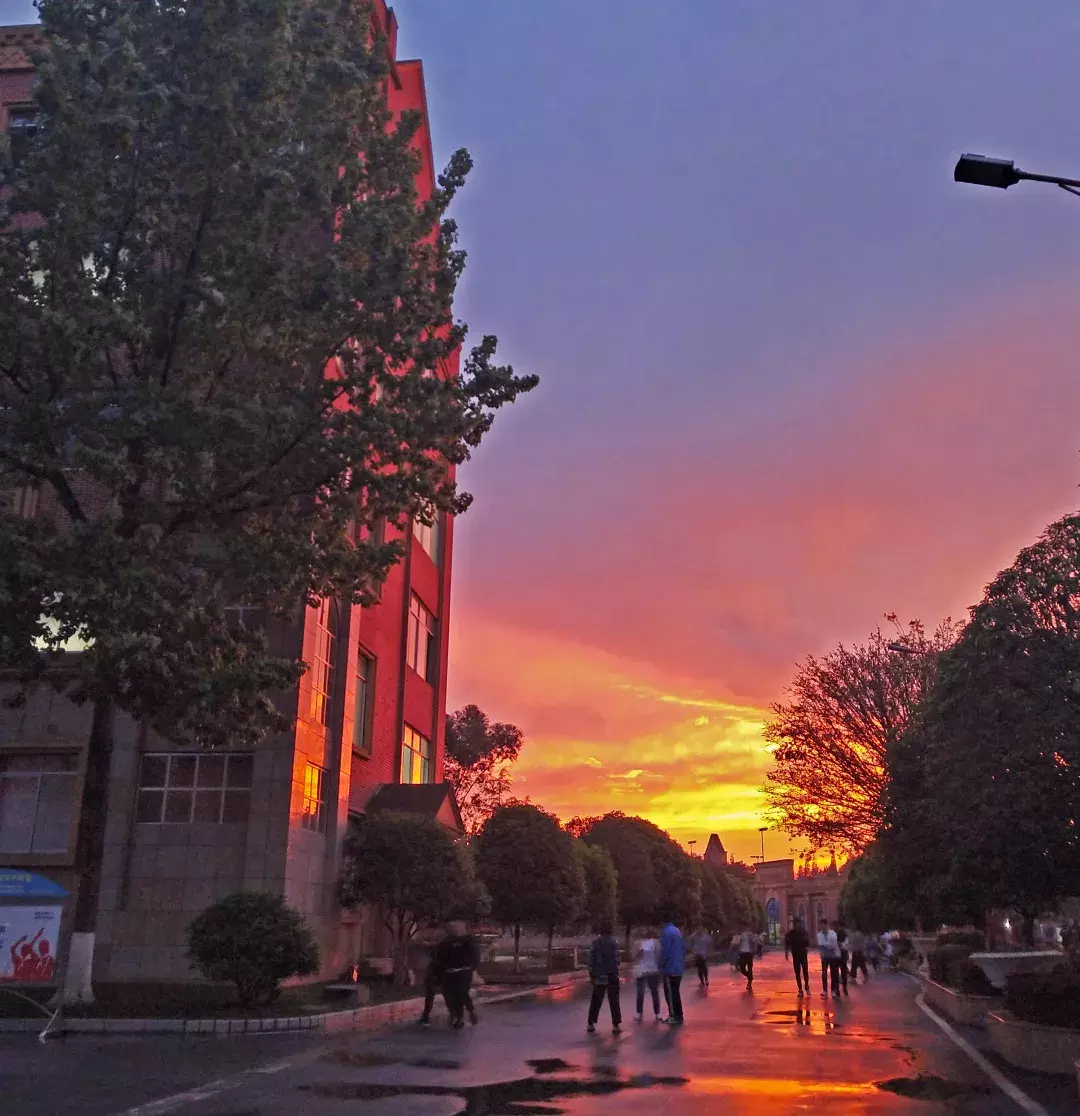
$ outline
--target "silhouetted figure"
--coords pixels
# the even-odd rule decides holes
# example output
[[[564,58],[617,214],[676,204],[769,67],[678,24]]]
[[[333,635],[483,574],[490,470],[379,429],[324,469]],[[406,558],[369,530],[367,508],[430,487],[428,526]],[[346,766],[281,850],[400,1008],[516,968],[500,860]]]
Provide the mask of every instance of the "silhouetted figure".
[[[591,945],[589,967],[592,984],[592,993],[589,1009],[587,1029],[588,1033],[594,1033],[604,999],[607,998],[613,1026],[613,1035],[621,1033],[621,1012],[619,982],[619,947],[610,924],[602,924],[599,929],[599,935]]]
[[[801,919],[797,918],[785,936],[784,942],[785,956],[791,958],[794,973],[797,983],[799,997],[809,993],[808,955],[810,943],[810,939]]]

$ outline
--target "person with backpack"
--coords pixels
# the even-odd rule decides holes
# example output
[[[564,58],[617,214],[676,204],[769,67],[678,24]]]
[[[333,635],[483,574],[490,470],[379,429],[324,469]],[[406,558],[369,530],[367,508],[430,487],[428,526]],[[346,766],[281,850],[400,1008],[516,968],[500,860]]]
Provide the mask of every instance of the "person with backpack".
[[[601,1007],[606,996],[612,1021],[612,1033],[617,1036],[621,1033],[621,1012],[619,982],[619,947],[610,924],[606,922],[599,927],[599,935],[591,945],[589,967],[592,989],[588,1016],[587,1033],[594,1034]]]

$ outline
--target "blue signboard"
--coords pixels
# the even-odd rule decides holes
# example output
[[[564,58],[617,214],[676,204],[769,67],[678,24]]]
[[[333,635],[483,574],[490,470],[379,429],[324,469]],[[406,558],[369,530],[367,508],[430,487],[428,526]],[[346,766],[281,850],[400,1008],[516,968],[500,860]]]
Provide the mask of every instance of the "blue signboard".
[[[0,899],[11,898],[66,898],[70,893],[53,881],[41,875],[18,869],[0,868]]]

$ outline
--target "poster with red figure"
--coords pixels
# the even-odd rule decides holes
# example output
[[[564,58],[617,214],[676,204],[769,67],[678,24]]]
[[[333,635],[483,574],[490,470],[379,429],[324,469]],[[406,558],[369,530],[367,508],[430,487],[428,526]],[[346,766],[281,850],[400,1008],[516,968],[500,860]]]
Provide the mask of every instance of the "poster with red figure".
[[[55,952],[59,934],[62,908],[58,906],[48,907],[27,906],[0,907],[0,981],[26,983],[42,983],[54,980],[56,964]]]

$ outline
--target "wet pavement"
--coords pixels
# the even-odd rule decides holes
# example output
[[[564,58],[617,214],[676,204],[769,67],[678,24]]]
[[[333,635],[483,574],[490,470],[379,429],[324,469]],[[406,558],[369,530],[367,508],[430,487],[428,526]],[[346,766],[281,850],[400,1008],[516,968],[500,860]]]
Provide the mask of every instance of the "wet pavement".
[[[915,984],[901,974],[882,974],[838,1004],[815,996],[799,1002],[782,955],[759,962],[754,994],[749,996],[727,965],[715,967],[709,996],[700,995],[690,978],[685,983],[686,1027],[676,1028],[632,1021],[632,987],[623,988],[624,1034],[616,1039],[603,1016],[597,1036],[585,1035],[585,990],[532,1002],[486,1008],[478,1027],[451,1033],[439,1015],[429,1031],[415,1026],[375,1036],[329,1036],[301,1046],[268,1048],[243,1038],[185,1045],[182,1058],[208,1057],[197,1091],[170,1097],[167,1088],[149,1095],[141,1078],[126,1106],[103,1107],[104,1096],[84,1093],[79,1106],[77,1074],[67,1077],[63,1106],[53,1108],[40,1093],[30,1108],[24,1095],[19,1111],[110,1116],[156,1097],[144,1116],[317,1116],[362,1113],[366,1116],[634,1116],[638,1114],[776,1116],[819,1108],[831,1115],[1013,1116],[1020,1111],[917,1009]],[[172,1046],[159,1045],[149,1076],[172,1057]],[[230,1047],[232,1059],[251,1059],[222,1074],[222,1047]],[[1050,1113],[1076,1111],[1073,1091],[1060,1090],[1069,1107],[1048,1106]],[[113,1063],[117,1076],[129,1071],[129,1055]],[[5,1088],[0,1088],[0,1112],[6,1112]]]

